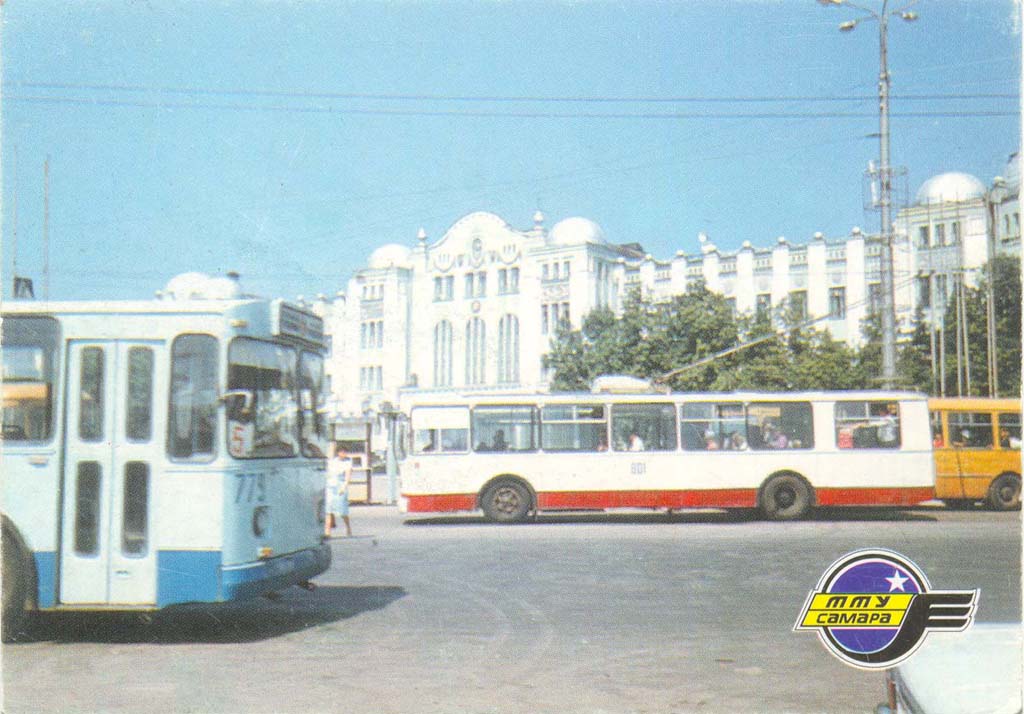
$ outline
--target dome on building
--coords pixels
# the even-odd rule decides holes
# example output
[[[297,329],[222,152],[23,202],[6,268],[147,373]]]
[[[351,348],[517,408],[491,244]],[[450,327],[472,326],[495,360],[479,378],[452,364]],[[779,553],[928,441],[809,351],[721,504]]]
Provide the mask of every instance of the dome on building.
[[[933,177],[924,182],[917,193],[915,202],[919,205],[964,201],[985,197],[986,189],[985,185],[977,178],[969,174],[958,172],[948,172]]]
[[[166,285],[161,294],[166,298],[177,300],[204,299],[224,300],[237,299],[242,296],[240,284],[237,279],[237,274],[231,273],[229,277],[212,277],[202,272],[186,272],[173,277]]]
[[[410,267],[410,249],[402,245],[392,243],[377,248],[371,255],[368,262],[368,267],[372,269],[405,268]]]
[[[556,245],[578,245],[588,243],[602,244],[606,242],[603,232],[599,225],[588,219],[580,217],[570,217],[555,224],[549,232],[549,243]]]

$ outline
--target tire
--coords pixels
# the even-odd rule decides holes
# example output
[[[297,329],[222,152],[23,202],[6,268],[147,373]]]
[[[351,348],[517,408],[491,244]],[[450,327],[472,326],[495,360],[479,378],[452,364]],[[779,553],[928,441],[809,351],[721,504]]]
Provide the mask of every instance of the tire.
[[[1015,510],[1020,508],[1021,502],[1021,479],[1019,475],[1007,473],[1000,476],[993,481],[988,490],[987,503],[991,509],[999,511]]]
[[[524,521],[531,507],[531,498],[528,489],[521,483],[514,481],[501,481],[490,486],[484,493],[481,503],[485,516],[493,522],[504,523],[512,523]]]
[[[766,519],[776,521],[784,521],[800,519],[808,514],[814,497],[811,488],[804,479],[795,474],[786,473],[771,477],[762,489],[760,502],[761,510]]]
[[[25,632],[28,621],[28,613],[26,609],[26,603],[30,578],[23,554],[15,540],[5,528],[2,535],[2,623],[2,641],[6,643],[13,641]]]

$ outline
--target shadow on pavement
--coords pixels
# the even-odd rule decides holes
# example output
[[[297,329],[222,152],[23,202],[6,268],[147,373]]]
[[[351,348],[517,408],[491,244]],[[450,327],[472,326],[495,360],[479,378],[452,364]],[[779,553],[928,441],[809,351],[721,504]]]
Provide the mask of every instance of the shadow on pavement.
[[[292,589],[275,602],[264,598],[221,604],[198,604],[174,606],[153,613],[123,612],[39,613],[33,625],[30,639],[63,642],[176,644],[185,643],[239,643],[259,641],[354,617],[365,612],[382,609],[406,595],[405,589],[397,586],[371,586],[355,587],[323,586],[310,593]]]
[[[518,525],[541,524],[545,525],[566,524],[717,524],[734,524],[765,521],[754,509],[736,509],[732,510],[709,510],[655,511],[605,512],[599,511],[545,512]],[[823,522],[829,521],[844,522],[884,522],[893,521],[934,522],[938,518],[924,510],[918,511],[905,508],[881,507],[871,508],[846,507],[842,508],[816,508],[802,521]],[[413,527],[446,525],[451,526],[500,526],[479,515],[468,515],[410,518],[404,521],[404,525]]]

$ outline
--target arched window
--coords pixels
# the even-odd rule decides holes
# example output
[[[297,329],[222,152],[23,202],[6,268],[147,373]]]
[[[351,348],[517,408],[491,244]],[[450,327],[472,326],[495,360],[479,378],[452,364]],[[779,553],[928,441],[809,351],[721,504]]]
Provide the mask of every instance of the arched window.
[[[517,316],[507,313],[499,322],[498,349],[498,383],[514,384],[519,382],[519,322]]]
[[[465,351],[466,359],[466,375],[465,384],[470,385],[480,385],[485,384],[486,346],[486,330],[485,323],[479,318],[473,318],[466,324],[466,347]]]
[[[434,336],[434,387],[451,386],[453,379],[452,356],[452,338],[453,332],[451,323],[445,319],[435,325]]]

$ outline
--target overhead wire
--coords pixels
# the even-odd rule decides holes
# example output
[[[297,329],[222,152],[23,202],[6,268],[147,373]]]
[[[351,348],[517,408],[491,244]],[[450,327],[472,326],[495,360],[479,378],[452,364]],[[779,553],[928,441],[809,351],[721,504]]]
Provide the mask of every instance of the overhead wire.
[[[571,112],[454,110],[337,108],[332,106],[306,106],[153,101],[14,95],[9,94],[4,97],[7,102],[38,104],[166,109],[205,109],[260,112],[364,116],[490,118],[519,119],[603,119],[619,120],[626,119],[657,120],[706,119],[780,120],[793,119],[855,119],[876,118],[877,112],[679,112],[662,113],[642,112]],[[913,112],[891,111],[890,116],[898,118],[925,118],[1006,117],[1018,115],[1020,111],[998,110],[930,111]]]

